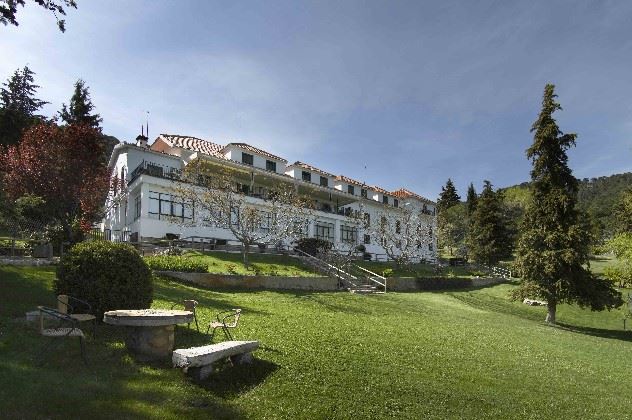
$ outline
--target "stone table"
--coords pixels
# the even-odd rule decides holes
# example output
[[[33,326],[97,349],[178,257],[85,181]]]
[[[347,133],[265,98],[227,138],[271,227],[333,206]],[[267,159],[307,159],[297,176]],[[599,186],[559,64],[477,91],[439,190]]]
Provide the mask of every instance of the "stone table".
[[[140,361],[149,361],[163,359],[169,357],[174,349],[174,333],[175,325],[189,323],[193,320],[193,313],[189,311],[177,310],[147,309],[140,310],[117,310],[104,313],[103,321],[108,324],[128,327],[132,329],[125,340],[127,349]]]

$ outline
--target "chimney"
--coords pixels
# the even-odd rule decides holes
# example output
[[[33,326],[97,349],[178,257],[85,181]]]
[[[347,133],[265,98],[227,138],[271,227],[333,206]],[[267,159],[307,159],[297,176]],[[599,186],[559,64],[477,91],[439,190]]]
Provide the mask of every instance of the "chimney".
[[[136,137],[136,145],[140,147],[147,148],[148,144],[147,145],[148,140],[148,137],[143,133],[144,129],[142,126],[141,130],[141,134]]]

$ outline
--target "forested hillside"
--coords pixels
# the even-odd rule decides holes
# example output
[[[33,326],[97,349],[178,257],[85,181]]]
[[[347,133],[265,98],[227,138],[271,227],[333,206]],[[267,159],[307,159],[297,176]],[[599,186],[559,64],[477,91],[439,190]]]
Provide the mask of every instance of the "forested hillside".
[[[627,189],[632,188],[632,172],[618,174],[596,178],[585,178],[580,180],[579,193],[579,207],[589,214],[595,227],[596,233],[603,237],[609,236],[612,232],[614,220],[613,217],[613,209],[620,197],[621,193]],[[505,203],[513,209],[512,213],[516,214],[516,209],[523,209],[528,199],[528,187],[529,183],[524,183],[503,189]]]

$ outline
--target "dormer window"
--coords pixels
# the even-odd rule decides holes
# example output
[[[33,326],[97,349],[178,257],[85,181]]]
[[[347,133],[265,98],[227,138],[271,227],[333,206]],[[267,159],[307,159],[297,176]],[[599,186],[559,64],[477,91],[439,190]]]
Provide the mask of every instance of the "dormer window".
[[[361,189],[361,197],[366,198],[367,198],[367,190],[365,189]]]
[[[389,204],[389,200],[388,196],[384,195],[382,198],[383,205],[384,204]]]
[[[245,164],[250,165],[252,166],[254,161],[253,156],[252,154],[244,153],[242,151],[242,163]]]
[[[311,173],[307,171],[302,171],[302,180],[307,182],[311,182]]]
[[[398,207],[399,204],[398,199],[394,199],[393,203],[394,207]]]
[[[348,185],[348,193],[352,195],[355,195],[355,190],[353,185]]]
[[[329,186],[328,179],[328,178],[324,176],[320,176],[320,186],[327,187]]]
[[[266,170],[274,172],[276,172],[276,162],[270,160],[266,160]]]

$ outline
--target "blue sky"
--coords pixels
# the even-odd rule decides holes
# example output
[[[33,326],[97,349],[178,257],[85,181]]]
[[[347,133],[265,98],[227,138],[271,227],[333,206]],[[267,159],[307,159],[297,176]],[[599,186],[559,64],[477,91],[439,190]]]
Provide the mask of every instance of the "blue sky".
[[[150,136],[163,133],[192,135],[221,143],[244,141],[294,161],[298,160],[389,189],[404,186],[434,200],[449,176],[463,197],[470,181],[479,189],[486,178],[499,188],[528,180],[530,166],[523,153],[532,140],[530,128],[539,111],[544,83],[553,82],[564,110],[556,115],[562,131],[579,133],[577,147],[570,152],[570,164],[578,178],[632,171],[632,2],[619,1],[423,2],[415,1],[341,2],[113,1],[80,0],[78,10],[68,11],[66,34],[58,32],[53,16],[31,3],[18,11],[20,27],[0,27],[0,78],[4,80],[17,68],[28,64],[37,74],[39,97],[51,102],[43,113],[53,115],[70,96],[75,79],[84,78],[103,120],[104,131],[129,142],[138,134],[147,109],[150,113]]]

